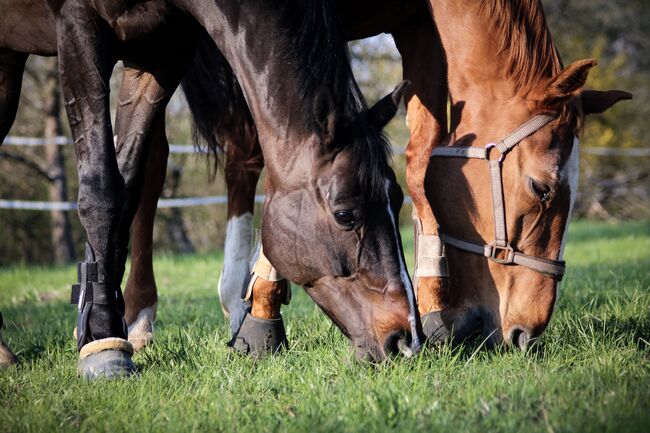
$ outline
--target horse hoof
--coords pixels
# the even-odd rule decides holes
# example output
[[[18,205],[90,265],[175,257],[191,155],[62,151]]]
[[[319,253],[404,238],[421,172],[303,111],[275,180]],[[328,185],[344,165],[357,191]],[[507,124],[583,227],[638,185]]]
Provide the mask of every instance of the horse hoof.
[[[128,377],[132,375],[137,371],[129,353],[118,350],[106,350],[101,352],[93,354],[79,360],[78,371],[83,378],[89,380],[93,380],[101,378],[114,379],[118,379]]]
[[[240,354],[251,355],[255,357],[260,357],[271,354],[274,354],[288,347],[288,343],[283,322],[282,317],[275,319],[264,319],[256,318],[247,313],[238,331],[233,338],[227,345]]]
[[[128,328],[128,340],[132,345],[135,352],[139,351],[147,345],[152,342],[154,337],[153,322],[155,315],[155,304],[154,306],[145,308],[140,311],[136,319]]]
[[[132,375],[137,371],[131,359],[133,352],[133,347],[129,342],[121,338],[105,338],[88,343],[82,347],[79,354],[80,358],[78,366],[78,371],[79,375],[86,379],[91,380],[100,378],[115,379],[127,377]]]
[[[448,329],[445,325],[441,317],[441,311],[434,311],[426,314],[421,317],[421,321],[424,335],[425,335],[428,342],[433,343],[441,343],[446,341],[450,338],[450,333]]]

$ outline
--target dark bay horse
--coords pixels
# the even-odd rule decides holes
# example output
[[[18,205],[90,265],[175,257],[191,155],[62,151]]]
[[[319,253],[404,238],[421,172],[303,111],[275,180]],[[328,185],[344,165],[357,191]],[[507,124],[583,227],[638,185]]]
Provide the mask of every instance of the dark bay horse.
[[[412,288],[404,264],[396,217],[403,198],[387,162],[387,148],[378,131],[397,107],[390,97],[388,115],[381,106],[364,113],[363,100],[351,76],[345,49],[327,4],[235,5],[210,2],[174,2],[183,12],[174,23],[167,3],[153,1],[135,6],[120,2],[87,4],[79,1],[51,2],[57,23],[59,61],[63,91],[77,150],[80,183],[79,214],[89,239],[85,262],[80,265],[78,338],[82,373],[87,376],[128,374],[133,370],[121,308],[120,284],[131,218],[137,207],[146,151],[140,134],[123,153],[129,160],[116,161],[108,111],[106,83],[117,57],[150,70],[156,82],[172,85],[177,81],[165,71],[181,69],[158,63],[159,42],[172,33],[160,26],[178,25],[180,29],[193,28],[188,15],[194,18],[206,29],[232,67],[250,107],[269,172],[263,234],[266,254],[284,275],[306,287],[308,292],[353,342],[360,356],[378,360],[401,347],[412,353],[419,349],[421,336]],[[246,37],[255,29],[276,37],[263,39]],[[255,74],[262,69],[267,73],[260,77]],[[165,94],[152,101],[164,101]]]
[[[254,123],[245,104],[239,103],[236,79],[231,93],[225,95],[218,81],[194,90],[192,82],[208,82],[216,76],[206,71],[213,71],[219,68],[219,62],[210,64],[191,64],[184,81],[184,91],[200,110],[192,110],[200,133],[209,141],[216,140],[226,144],[227,155],[225,169],[225,177],[228,193],[228,221],[226,233],[223,269],[218,284],[221,303],[226,314],[230,314],[231,331],[235,333],[249,308],[254,317],[271,319],[280,317],[280,308],[288,289],[286,280],[274,281],[257,278],[251,294],[252,305],[241,303],[242,289],[249,275],[249,259],[253,234],[253,219],[255,188],[263,165],[263,161]],[[387,1],[375,2],[371,9],[368,2],[340,2],[335,2],[338,16],[343,22],[345,36],[349,40],[369,37],[384,32],[391,32],[402,54],[405,78],[413,83],[408,93],[410,116],[414,119],[408,155],[409,161],[411,194],[422,203],[427,203],[422,184],[425,169],[412,162],[428,159],[428,152],[421,143],[429,146],[438,135],[436,123],[432,121],[432,112],[444,116],[446,91],[439,42],[425,2],[404,2]],[[132,250],[133,262],[125,291],[126,315],[128,322],[149,329],[157,298],[151,255],[151,235],[156,201],[164,178],[148,174],[147,180],[156,180],[145,186],[142,203],[134,224]],[[159,146],[151,157],[166,161],[166,150]],[[234,127],[225,129],[220,126],[235,117]],[[203,62],[216,59],[207,56],[201,56]],[[222,106],[230,107],[225,117]],[[203,88],[215,89],[207,93]],[[425,156],[418,156],[413,149]]]

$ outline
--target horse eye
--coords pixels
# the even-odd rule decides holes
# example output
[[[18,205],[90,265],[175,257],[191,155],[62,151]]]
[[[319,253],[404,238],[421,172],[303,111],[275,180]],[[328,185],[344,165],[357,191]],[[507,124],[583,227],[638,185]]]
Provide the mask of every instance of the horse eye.
[[[530,189],[534,195],[538,197],[540,201],[545,202],[550,198],[551,192],[551,188],[547,185],[530,178],[529,181],[529,185]]]
[[[334,217],[338,223],[344,226],[350,227],[354,225],[355,219],[353,211],[345,210],[334,211]]]

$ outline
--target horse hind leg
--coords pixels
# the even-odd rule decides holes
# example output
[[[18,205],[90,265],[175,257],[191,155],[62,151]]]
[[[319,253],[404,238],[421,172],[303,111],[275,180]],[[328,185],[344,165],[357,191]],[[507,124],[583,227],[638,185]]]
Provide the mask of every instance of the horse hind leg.
[[[154,222],[157,205],[164,184],[169,151],[169,147],[165,133],[164,116],[160,116],[154,124],[150,136],[151,143],[149,152],[143,189],[138,208],[133,223],[131,239],[131,266],[124,293],[125,301],[125,319],[129,328],[129,341],[133,344],[134,350],[138,351],[151,342],[154,336],[153,323],[156,315],[158,295],[153,268],[153,236]]]
[[[127,199],[123,210],[119,238],[117,278],[121,280],[124,271],[131,227],[133,221],[132,242],[132,266],[125,289],[125,318],[129,332],[129,340],[138,351],[153,339],[153,326],[158,298],[152,263],[153,229],[156,207],[164,184],[169,146],[165,132],[165,107],[182,76],[182,68],[161,63],[153,74],[129,66],[125,68],[116,122],[117,136],[117,154],[120,171],[125,180]],[[179,60],[179,66],[183,64],[181,56],[169,56]]]

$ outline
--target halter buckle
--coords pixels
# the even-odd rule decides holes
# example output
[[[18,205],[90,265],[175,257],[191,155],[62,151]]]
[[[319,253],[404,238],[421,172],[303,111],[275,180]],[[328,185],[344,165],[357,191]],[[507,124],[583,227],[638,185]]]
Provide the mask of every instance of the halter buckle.
[[[490,250],[490,254],[488,258],[493,261],[499,264],[510,264],[514,263],[514,249],[509,245],[504,246],[500,246],[495,244],[489,244]]]
[[[486,153],[486,158],[489,162],[490,158],[490,153],[491,149],[496,148],[497,148],[498,151],[497,144],[498,143],[490,142],[492,143],[488,143],[485,147]],[[505,154],[500,152],[500,156],[498,160],[500,164],[503,160],[505,156]]]

